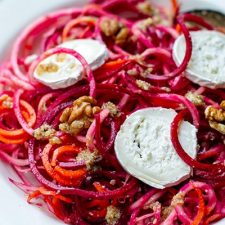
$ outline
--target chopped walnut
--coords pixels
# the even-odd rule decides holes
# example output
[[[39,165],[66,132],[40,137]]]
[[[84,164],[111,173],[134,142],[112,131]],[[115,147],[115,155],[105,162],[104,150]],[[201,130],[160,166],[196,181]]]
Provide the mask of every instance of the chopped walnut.
[[[111,205],[107,207],[107,212],[105,218],[107,222],[108,225],[115,225],[117,223],[121,216],[121,213],[119,209],[114,206]]]
[[[173,198],[171,202],[171,206],[175,207],[177,205],[183,205],[184,203],[184,194],[181,192],[180,192],[176,194]]]
[[[37,68],[37,74],[40,76],[47,72],[48,73],[53,73],[58,71],[59,69],[58,65],[53,63],[49,63],[45,64],[39,64]]]
[[[123,29],[122,27],[116,36],[115,41],[115,43],[119,45],[123,45],[128,40],[129,34],[129,29],[125,27],[123,27]]]
[[[222,134],[225,135],[225,125],[224,124],[213,121],[209,121],[209,123],[210,127],[216,130]]]
[[[135,69],[131,69],[127,71],[127,74],[131,76],[137,76],[138,75],[138,71]]]
[[[138,23],[138,28],[142,30],[142,31],[146,31],[148,27],[154,25],[154,22],[152,18],[148,18],[148,19],[143,20]]]
[[[154,69],[150,67],[146,69],[142,71],[141,71],[140,75],[141,77],[146,78],[150,73],[151,75],[151,73],[153,70]]]
[[[145,91],[149,90],[151,86],[148,82],[141,80],[136,80],[136,82],[137,86],[143,90],[145,90]]]
[[[208,106],[205,111],[205,115],[206,119],[213,120],[211,121],[224,122],[225,120],[225,110],[223,108],[219,109],[216,108],[212,106]],[[224,100],[221,104],[223,107],[224,102],[223,104]]]
[[[73,106],[71,107],[66,108],[63,112],[60,118],[61,125],[60,123],[59,128],[59,129],[64,132],[69,133],[73,135],[77,135],[79,133],[83,130],[89,128],[93,120],[95,114],[101,111],[100,107],[96,106],[96,100],[91,97],[87,96],[82,96],[73,102]]]
[[[212,106],[208,106],[205,111],[205,116],[209,121],[209,123],[210,127],[225,135],[225,101],[222,101],[220,105],[221,108],[219,109]]]
[[[203,96],[201,95],[196,94],[190,91],[191,92],[189,92],[184,96],[195,105],[198,106],[204,106],[205,104]]]
[[[47,124],[44,124],[38,128],[34,130],[33,136],[38,140],[49,140],[49,143],[53,145],[57,144],[61,144],[61,139],[54,135],[56,135],[56,130],[51,127],[51,126]]]
[[[89,170],[90,170],[94,168],[96,162],[100,160],[101,160],[101,156],[99,155],[97,151],[95,151],[91,152],[91,151],[87,149],[88,150],[84,150],[79,153],[76,158],[77,162],[82,162],[84,161],[86,165],[88,171]]]
[[[108,109],[110,113],[110,114],[112,117],[116,117],[120,116],[120,112],[116,105],[115,104],[111,102],[106,102],[108,103],[104,103],[102,107],[104,109]]]
[[[2,106],[3,107],[7,109],[9,109],[13,108],[13,101],[11,97],[6,94],[4,94],[0,97],[0,101]]]
[[[49,139],[49,143],[52,145],[60,145],[62,142],[60,138],[55,136]]]
[[[126,41],[127,42],[129,35],[129,30],[126,26],[121,23],[116,19],[112,18],[105,18],[101,21],[100,26],[100,28],[103,33],[108,37],[112,37],[115,41],[115,43],[119,45],[123,45]]]
[[[150,203],[149,202],[145,203],[144,208],[145,210],[149,209],[153,209],[151,210],[155,211],[160,208],[161,208],[161,202],[160,204],[157,200],[156,202]]]
[[[162,210],[162,220],[165,220],[170,214],[173,210],[173,207],[171,206],[167,206],[169,207],[163,207]]]
[[[176,205],[183,205],[184,203],[184,194],[180,192],[176,194],[173,198],[171,202],[170,206],[167,207],[163,207],[162,210],[162,219],[165,220],[170,214],[173,210]]]
[[[146,2],[141,2],[137,5],[137,9],[142,13],[149,16],[153,15],[154,11],[152,5],[151,6],[150,2],[144,1]]]
[[[116,34],[119,30],[121,26],[118,20],[116,19],[109,18],[105,18],[101,21],[100,26],[100,28],[103,33],[107,36],[109,37],[112,36],[116,35]]]
[[[51,127],[51,126],[47,124],[44,124],[38,128],[34,130],[33,136],[38,140],[47,140],[54,137],[56,133],[56,130]]]

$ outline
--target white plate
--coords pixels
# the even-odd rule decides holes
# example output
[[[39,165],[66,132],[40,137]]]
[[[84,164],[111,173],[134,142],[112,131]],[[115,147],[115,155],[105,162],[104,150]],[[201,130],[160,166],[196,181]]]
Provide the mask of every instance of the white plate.
[[[31,21],[39,16],[56,9],[64,7],[84,4],[87,0],[15,0],[0,0],[0,26],[1,30],[0,39],[0,58],[5,57],[6,51],[9,45],[14,39],[17,33],[26,25]],[[1,162],[0,163],[0,225],[60,225],[64,224],[47,213],[35,206],[30,205],[26,203],[26,197],[24,194],[8,181],[8,177],[13,178],[16,176],[10,168]],[[200,0],[202,4],[201,5],[207,8],[212,8],[216,9],[224,8],[224,0]],[[193,8],[193,4],[196,8],[196,3],[198,0],[185,0],[184,8],[188,10]],[[216,225],[220,225],[225,224],[225,222],[222,221]],[[214,7],[216,3],[216,8]]]

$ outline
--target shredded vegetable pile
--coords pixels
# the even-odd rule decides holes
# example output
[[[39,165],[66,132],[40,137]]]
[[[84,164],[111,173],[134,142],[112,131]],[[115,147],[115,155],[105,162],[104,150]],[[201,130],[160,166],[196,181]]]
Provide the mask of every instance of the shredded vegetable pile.
[[[192,53],[191,30],[216,29],[200,17],[186,13],[180,13],[176,1],[171,1],[172,9],[156,6],[149,1],[133,0],[96,0],[81,8],[70,8],[52,13],[37,20],[21,32],[12,47],[10,59],[1,65],[0,70],[1,95],[0,100],[0,158],[14,169],[19,179],[9,180],[26,193],[28,203],[46,208],[65,223],[82,225],[91,224],[108,224],[112,225],[127,224],[131,225],[160,224],[166,225],[177,224],[210,224],[225,217],[225,152],[224,139],[225,129],[221,127],[214,128],[225,120],[224,112],[225,108],[225,92],[219,89],[213,90],[195,84],[185,78],[185,72]],[[127,116],[139,109],[158,106],[175,109],[178,113],[171,125],[171,139],[175,149],[184,162],[194,169],[191,178],[176,186],[159,190],[145,184],[130,175],[121,167],[114,153],[114,142],[116,135]],[[83,79],[74,85],[65,89],[53,90],[37,82],[33,77],[33,71],[41,60],[53,54],[70,54],[82,63],[85,75]],[[65,40],[91,38],[104,42],[109,51],[109,60],[97,70],[92,71],[84,58],[74,50],[54,48]],[[198,130],[198,151],[196,159],[190,158],[179,142],[178,136],[179,124],[184,119],[191,122]],[[183,62],[178,68],[172,58],[172,48],[175,40],[180,34],[184,35],[187,46]],[[205,109],[210,106],[212,113],[210,119],[205,114]],[[75,122],[69,127],[65,121]]]

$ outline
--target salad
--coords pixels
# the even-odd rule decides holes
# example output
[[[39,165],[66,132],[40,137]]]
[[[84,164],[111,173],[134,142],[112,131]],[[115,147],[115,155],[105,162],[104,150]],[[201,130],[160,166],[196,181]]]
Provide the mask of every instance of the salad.
[[[143,0],[93,0],[82,8],[71,7],[45,15],[32,23],[20,33],[12,46],[10,58],[0,65],[0,159],[11,166],[18,176],[18,180],[8,179],[26,194],[28,203],[43,207],[67,224],[149,225],[154,224],[168,225],[189,224],[193,225],[210,224],[225,218],[225,93],[223,89],[225,85],[224,71],[225,65],[225,28],[212,25],[204,18],[194,13],[182,13],[176,0],[171,0],[171,9]]]

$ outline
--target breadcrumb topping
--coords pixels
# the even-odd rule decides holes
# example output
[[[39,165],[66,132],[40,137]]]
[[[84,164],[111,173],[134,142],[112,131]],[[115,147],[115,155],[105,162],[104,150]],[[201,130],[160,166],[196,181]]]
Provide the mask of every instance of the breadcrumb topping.
[[[91,151],[87,149],[88,150],[84,150],[79,153],[76,158],[77,162],[85,162],[87,169],[88,170],[90,170],[94,168],[96,161],[100,160],[101,158],[102,157],[98,154],[97,150],[92,152]]]
[[[104,103],[102,107],[104,109],[108,109],[112,117],[120,116],[120,112],[116,105],[115,104],[111,102],[106,102],[108,103]]]
[[[177,205],[183,205],[184,203],[184,194],[180,192],[181,193],[176,194],[173,198],[171,202],[171,206],[175,207]]]
[[[205,105],[204,100],[202,95],[199,95],[194,93],[190,91],[191,92],[189,92],[184,96],[195,105],[198,106],[203,106]]]
[[[2,102],[2,106],[5,108],[9,109],[13,108],[13,101],[11,97],[10,97],[6,94],[2,95],[0,98],[0,102]]]
[[[150,2],[146,2],[147,1],[143,2],[140,2],[137,6],[138,10],[144,14],[149,16],[153,15],[154,11],[152,5],[151,6]]]
[[[162,219],[165,220],[170,214],[177,205],[183,205],[184,203],[184,194],[182,193],[177,193],[173,198],[170,205],[171,206],[165,207],[162,209]]]
[[[107,207],[107,212],[105,218],[107,222],[108,225],[115,225],[117,223],[121,216],[121,213],[119,209],[114,206],[111,205]]]
[[[38,140],[47,140],[54,137],[56,133],[56,130],[51,127],[51,126],[47,124],[43,124],[43,125],[36,129],[35,129],[33,134],[34,138],[36,138]]]
[[[142,80],[136,80],[136,82],[137,86],[143,90],[147,90],[146,91],[150,89],[151,85],[147,82]]]

